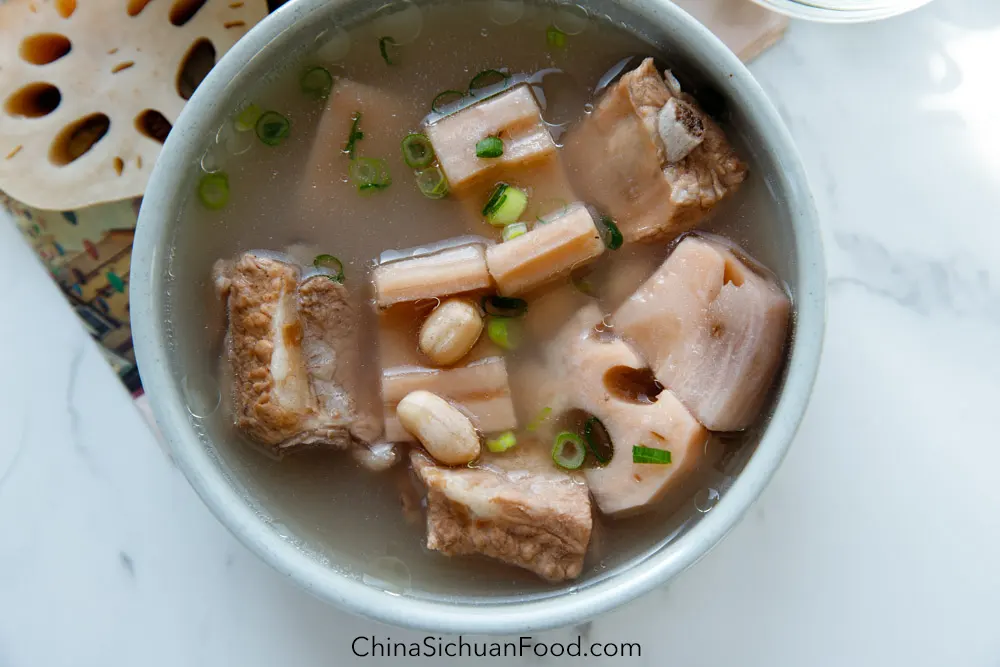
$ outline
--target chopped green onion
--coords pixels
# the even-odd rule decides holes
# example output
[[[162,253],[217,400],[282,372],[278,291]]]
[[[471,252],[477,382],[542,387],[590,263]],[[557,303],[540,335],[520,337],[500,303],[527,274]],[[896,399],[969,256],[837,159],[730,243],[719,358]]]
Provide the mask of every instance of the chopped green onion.
[[[495,295],[483,297],[481,305],[486,314],[490,316],[509,318],[524,315],[528,308],[528,304],[525,300],[518,298],[506,297]]]
[[[201,178],[198,187],[198,195],[200,200],[205,207],[211,210],[219,210],[225,207],[229,200],[230,192],[228,175],[224,172],[209,173]]]
[[[394,64],[390,58],[387,48],[389,45],[396,46],[397,44],[395,39],[390,36],[386,36],[379,39],[379,47],[381,55],[387,65],[392,65]]]
[[[521,329],[519,321],[515,318],[503,317],[489,317],[487,327],[487,333],[490,340],[503,349],[510,351],[514,350],[519,346],[521,337]]]
[[[492,193],[482,211],[488,222],[495,226],[503,226],[517,221],[526,208],[528,199],[527,194],[519,189],[500,182]]]
[[[401,148],[404,160],[409,167],[416,169],[421,169],[429,166],[434,160],[435,156],[435,152],[431,143],[426,135],[417,133],[413,133],[406,136],[401,143]]]
[[[549,25],[546,31],[546,40],[549,47],[561,49],[566,47],[567,35],[560,29],[553,25]]]
[[[504,152],[504,147],[503,142],[498,136],[490,136],[479,141],[476,145],[476,156],[480,158],[497,158],[502,156]]]
[[[504,183],[499,183],[492,192],[482,211],[482,216],[488,216],[496,212],[506,197],[506,192],[510,186]]]
[[[609,250],[617,250],[623,245],[623,235],[615,222],[610,216],[602,216],[599,227],[602,239]]]
[[[633,446],[633,463],[656,464],[671,464],[671,451],[638,445]]]
[[[558,434],[555,439],[551,454],[554,462],[559,466],[565,469],[572,470],[578,469],[583,464],[587,451],[582,440],[577,434],[567,431],[563,431]]]
[[[327,254],[322,254],[313,259],[313,264],[316,268],[329,270],[331,273],[330,278],[336,282],[343,283],[345,278],[342,262],[334,256]]]
[[[246,132],[254,130],[257,122],[262,114],[262,110],[255,104],[252,103],[237,114],[234,120],[234,126],[237,131],[242,132]]]
[[[469,93],[472,94],[476,91],[496,85],[505,84],[510,78],[509,74],[493,69],[487,69],[474,76],[469,85]]]
[[[415,174],[418,187],[423,195],[431,199],[441,199],[448,195],[449,189],[448,183],[445,175],[441,169],[437,166],[433,166],[426,169],[416,171]]]
[[[436,113],[443,113],[444,108],[458,102],[465,97],[465,92],[454,90],[446,90],[436,96],[433,100],[431,106],[431,110]]]
[[[526,427],[528,431],[532,432],[537,430],[541,425],[545,421],[549,418],[553,410],[551,407],[544,407]]]
[[[355,111],[352,115],[352,124],[348,139],[343,150],[344,153],[348,155],[351,160],[355,160],[356,150],[356,143],[364,138],[364,133],[358,129],[362,115],[360,111]]]
[[[387,188],[392,182],[385,160],[372,158],[358,158],[352,162],[350,170],[351,176],[358,188],[359,192],[363,193],[381,190]]]
[[[612,444],[609,436],[602,422],[596,417],[591,416],[586,422],[584,428],[584,438],[590,451],[599,464],[604,465],[610,460],[612,454],[606,456],[599,450],[606,449],[611,450]]]
[[[339,274],[343,272],[343,266],[341,261],[333,255],[327,254],[320,254],[315,257],[313,261],[313,265],[318,268],[330,269]]]
[[[508,224],[504,227],[502,233],[502,240],[505,242],[526,234],[528,230],[527,224],[522,222]]]
[[[490,452],[497,453],[501,453],[514,447],[517,443],[516,436],[513,431],[507,431],[492,439],[488,439],[486,443]]]
[[[334,83],[333,75],[325,68],[317,66],[306,69],[303,73],[300,79],[300,85],[303,92],[308,96],[316,100],[324,100],[328,98],[332,90]]]
[[[255,127],[258,138],[265,144],[271,146],[276,146],[281,144],[290,134],[290,123],[288,119],[279,113],[272,111],[268,111],[261,114],[256,123]]]

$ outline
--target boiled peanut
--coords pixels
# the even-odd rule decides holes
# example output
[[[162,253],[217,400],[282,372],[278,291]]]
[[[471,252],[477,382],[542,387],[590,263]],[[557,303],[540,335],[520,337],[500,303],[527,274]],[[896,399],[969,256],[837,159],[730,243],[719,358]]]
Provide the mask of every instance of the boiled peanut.
[[[480,438],[474,426],[468,417],[440,396],[424,390],[419,390],[407,394],[396,407],[397,418],[402,426],[419,441],[434,459],[445,465],[464,465],[479,457],[481,449]]]
[[[467,354],[477,342],[483,330],[483,319],[477,306],[464,299],[448,299],[440,304],[427,318],[421,328],[418,341],[420,349],[434,364],[443,366],[454,364]]]

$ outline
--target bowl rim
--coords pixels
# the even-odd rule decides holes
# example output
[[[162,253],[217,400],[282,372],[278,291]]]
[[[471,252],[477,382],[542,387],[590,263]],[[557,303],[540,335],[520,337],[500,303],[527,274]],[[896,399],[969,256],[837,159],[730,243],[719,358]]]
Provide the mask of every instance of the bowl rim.
[[[794,18],[824,23],[856,23],[877,21],[901,15],[922,7],[933,0],[871,0],[867,6],[859,6],[836,2],[836,0],[751,0],[757,4],[770,10]]]
[[[182,111],[154,168],[142,206],[134,244],[131,274],[132,327],[137,363],[158,424],[179,468],[211,511],[246,546],[270,566],[312,594],[344,610],[385,623],[418,630],[456,634],[508,634],[537,631],[579,623],[625,603],[671,579],[706,555],[738,522],[761,493],[781,463],[804,414],[819,365],[825,326],[825,265],[818,218],[803,166],[789,133],[771,102],[745,66],[711,32],[667,0],[632,0],[627,10],[645,17],[685,46],[703,66],[727,72],[727,95],[744,101],[742,106],[762,132],[762,141],[781,161],[775,177],[789,210],[798,260],[796,268],[796,337],[788,362],[786,378],[773,415],[748,463],[716,506],[679,539],[643,559],[640,567],[635,558],[606,578],[576,590],[567,589],[548,597],[520,602],[464,603],[392,595],[325,565],[288,542],[267,525],[231,484],[197,435],[167,363],[163,308],[165,252],[178,211],[171,205],[203,148],[221,93],[251,59],[273,39],[317,13],[331,12],[351,0],[295,0],[261,21],[219,61]]]

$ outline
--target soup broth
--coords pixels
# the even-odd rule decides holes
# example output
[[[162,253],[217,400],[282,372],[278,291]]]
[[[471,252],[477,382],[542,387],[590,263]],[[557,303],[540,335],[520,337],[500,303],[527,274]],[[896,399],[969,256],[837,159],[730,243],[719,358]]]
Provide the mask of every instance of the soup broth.
[[[293,62],[283,63],[246,93],[245,103],[278,111],[290,121],[291,133],[280,146],[268,146],[227,123],[209,143],[197,172],[227,173],[230,199],[222,210],[209,210],[193,195],[187,204],[171,250],[167,303],[177,379],[198,429],[234,485],[275,531],[323,563],[337,563],[347,574],[394,593],[440,598],[456,596],[525,598],[550,594],[556,588],[530,573],[480,556],[446,557],[424,548],[425,528],[419,496],[412,496],[413,476],[405,462],[386,472],[368,472],[344,451],[306,451],[275,460],[236,430],[223,349],[227,315],[211,281],[214,262],[252,250],[280,251],[308,266],[317,254],[330,253],[342,260],[345,282],[363,315],[361,375],[368,380],[367,398],[380,413],[376,310],[370,302],[373,265],[387,251],[433,246],[445,239],[474,234],[500,240],[484,221],[476,230],[466,205],[452,198],[425,198],[397,149],[407,133],[421,132],[433,99],[443,90],[465,90],[476,73],[495,68],[531,83],[552,136],[559,145],[568,129],[592,112],[598,91],[617,73],[634,66],[656,50],[622,25],[563,7],[507,1],[416,5],[404,3],[372,20],[332,30]],[[572,584],[587,585],[629,560],[673,541],[713,506],[752,453],[762,419],[741,433],[710,436],[704,481],[679,508],[653,509],[633,518],[608,519],[595,509],[593,534],[582,574]],[[350,161],[339,153],[348,136],[321,136],[325,103],[303,94],[299,73],[311,66],[324,66],[338,79],[364,84],[391,95],[393,107],[365,111],[359,120],[358,154],[386,160],[392,183],[381,191],[360,195],[351,179]],[[787,258],[773,257],[761,231],[777,213],[766,186],[755,178],[753,157],[725,116],[716,118],[750,168],[750,176],[737,194],[718,205],[702,228],[729,238],[781,274]],[[612,312],[664,261],[673,245],[633,243],[605,256],[577,281],[597,296],[604,312]],[[515,391],[537,362],[540,350],[529,342],[505,356]],[[514,398],[520,426],[530,422],[541,407]],[[549,26],[561,27],[561,39],[546,38]],[[335,147],[317,158],[320,143]]]

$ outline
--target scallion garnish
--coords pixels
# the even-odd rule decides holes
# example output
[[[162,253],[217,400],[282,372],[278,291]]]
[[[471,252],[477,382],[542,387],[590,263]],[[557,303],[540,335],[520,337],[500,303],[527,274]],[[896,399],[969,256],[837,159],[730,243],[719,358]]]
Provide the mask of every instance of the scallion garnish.
[[[671,464],[671,455],[670,451],[656,448],[652,448],[640,445],[633,446],[633,462],[647,464]]]
[[[495,226],[503,226],[518,221],[527,206],[528,197],[524,192],[505,183],[499,183],[493,191],[482,211],[483,215],[489,223]]]
[[[524,315],[528,308],[528,302],[519,298],[505,297],[497,295],[485,296],[481,301],[481,305],[485,313],[491,316],[508,318],[517,317]]]
[[[417,185],[423,195],[431,199],[441,199],[448,195],[449,189],[448,183],[445,175],[441,169],[437,166],[432,166],[422,170],[415,171]]]
[[[475,151],[478,158],[497,158],[502,156],[504,152],[504,147],[503,142],[498,136],[490,136],[479,141],[476,145]]]
[[[506,242],[514,239],[527,233],[528,229],[527,224],[522,222],[508,224],[504,227],[502,233],[502,241]]]
[[[348,155],[351,160],[355,160],[356,148],[356,143],[364,138],[364,133],[358,129],[362,115],[360,111],[355,111],[352,116],[352,124],[348,139],[343,150],[344,153]]]
[[[521,328],[520,323],[516,318],[502,317],[489,317],[487,327],[487,334],[490,340],[503,349],[510,351],[517,349],[520,343],[521,337]]]
[[[281,144],[290,134],[290,123],[288,119],[279,113],[272,111],[268,111],[261,114],[256,123],[255,127],[257,137],[265,144],[271,146],[276,146]]]
[[[230,192],[228,175],[224,172],[215,172],[203,176],[200,181],[198,187],[198,195],[200,200],[205,207],[211,210],[219,210],[225,207],[229,200]]]
[[[388,51],[388,46],[396,46],[397,44],[395,39],[390,36],[386,36],[379,39],[379,47],[381,55],[387,65],[392,65],[394,64],[390,58]]]
[[[516,436],[513,431],[506,431],[495,438],[486,440],[487,447],[491,453],[502,453],[516,446],[517,442]]]
[[[543,407],[531,422],[526,427],[528,431],[533,432],[537,430],[541,425],[545,421],[549,418],[553,410],[551,407]]]
[[[303,93],[312,98],[318,100],[324,100],[328,98],[332,90],[334,83],[333,75],[325,68],[317,66],[306,69],[303,73],[300,79],[300,85]]]
[[[596,417],[592,416],[586,422],[584,428],[584,438],[587,444],[589,450],[599,464],[604,465],[610,460],[613,453],[611,440],[602,422]],[[606,456],[603,450],[609,450]]]
[[[477,73],[470,82],[468,90],[470,95],[482,89],[497,85],[504,84],[509,80],[510,75],[501,71],[493,69],[488,69]]]
[[[554,462],[559,466],[565,469],[572,470],[578,469],[583,464],[586,454],[586,448],[581,438],[577,434],[567,431],[563,431],[558,434],[555,439],[551,454]]]
[[[506,196],[506,193],[510,186],[505,183],[499,183],[492,192],[482,211],[482,215],[487,217],[496,212],[504,201]]]
[[[315,257],[312,264],[317,268],[329,271],[328,276],[332,280],[339,283],[343,283],[345,278],[342,262],[334,256],[327,254],[322,254]]]
[[[415,169],[422,169],[428,166],[434,161],[435,153],[432,145],[426,135],[417,133],[413,133],[406,136],[401,143],[401,150],[405,161],[408,166]]]
[[[549,25],[546,31],[546,40],[549,47],[561,49],[566,47],[567,35],[560,29],[553,25]]]
[[[385,160],[373,158],[358,158],[352,162],[350,170],[351,176],[358,188],[359,192],[366,193],[385,189],[391,185],[391,177]]]
[[[444,108],[460,101],[465,97],[465,92],[454,90],[447,90],[438,94],[433,100],[431,106],[431,110],[436,113],[443,113]]]
[[[234,120],[234,126],[237,131],[242,132],[248,132],[254,130],[257,122],[262,114],[262,110],[256,105],[251,103],[237,114]]]
[[[609,250],[617,250],[623,245],[623,235],[615,222],[610,216],[602,216],[600,222],[600,232],[602,239]]]

